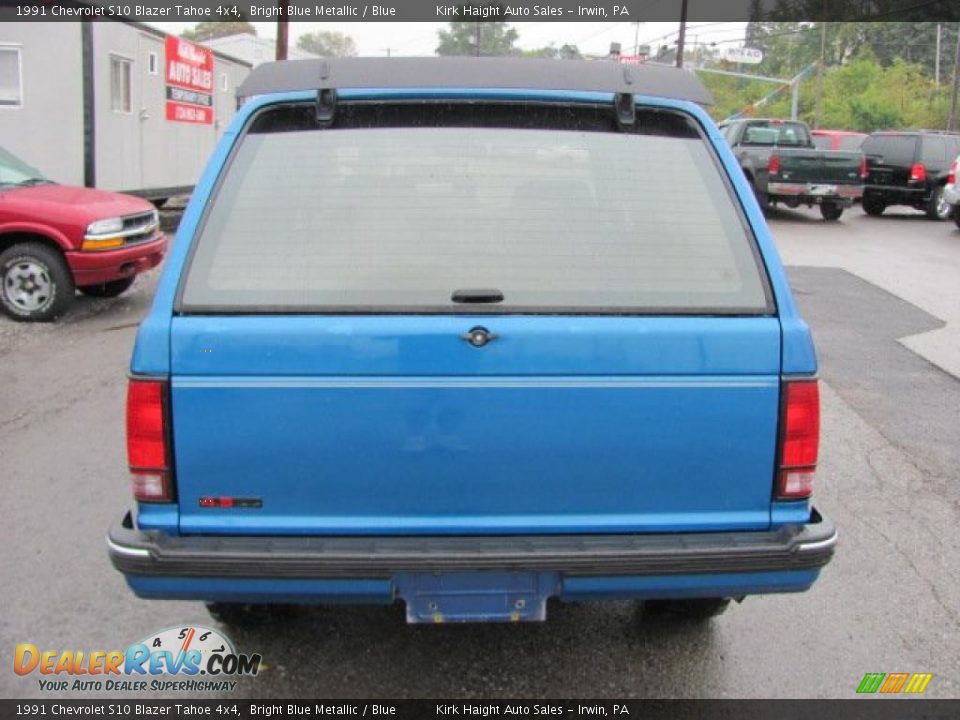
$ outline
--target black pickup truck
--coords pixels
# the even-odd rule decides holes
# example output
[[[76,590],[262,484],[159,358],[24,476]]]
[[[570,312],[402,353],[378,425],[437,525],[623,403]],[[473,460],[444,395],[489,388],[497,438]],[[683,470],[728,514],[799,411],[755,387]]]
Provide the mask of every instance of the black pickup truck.
[[[774,119],[738,119],[721,123],[719,127],[733,150],[761,205],[765,207],[771,204],[782,203],[791,208],[804,204],[808,206],[818,205],[823,218],[830,221],[839,219],[843,211],[862,195],[867,169],[864,155],[858,151],[832,151],[815,149],[806,123]]]

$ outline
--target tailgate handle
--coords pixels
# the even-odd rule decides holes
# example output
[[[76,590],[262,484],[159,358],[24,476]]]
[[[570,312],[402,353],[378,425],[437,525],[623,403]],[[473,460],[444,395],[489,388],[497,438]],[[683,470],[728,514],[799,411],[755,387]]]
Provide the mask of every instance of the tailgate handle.
[[[485,327],[475,327],[460,337],[467,341],[474,347],[479,348],[498,338],[496,334],[489,332]]]

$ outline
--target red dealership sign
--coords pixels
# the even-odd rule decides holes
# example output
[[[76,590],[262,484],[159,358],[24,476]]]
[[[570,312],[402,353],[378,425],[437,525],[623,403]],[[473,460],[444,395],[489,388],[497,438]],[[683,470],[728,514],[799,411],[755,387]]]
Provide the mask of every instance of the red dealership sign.
[[[213,124],[214,112],[212,103],[214,78],[214,68],[213,53],[211,49],[168,35],[166,42],[165,82],[166,86],[166,117],[168,121],[202,124]]]

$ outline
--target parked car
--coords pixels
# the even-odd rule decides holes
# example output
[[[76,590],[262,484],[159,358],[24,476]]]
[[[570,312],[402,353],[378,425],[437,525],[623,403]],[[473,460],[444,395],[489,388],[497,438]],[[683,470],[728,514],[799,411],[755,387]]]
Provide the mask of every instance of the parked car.
[[[707,618],[745,595],[806,590],[832,555],[837,536],[833,523],[811,504],[819,437],[817,366],[810,331],[798,315],[771,236],[743,173],[701,104],[711,98],[696,76],[671,67],[485,58],[381,59],[356,58],[264,64],[255,69],[238,90],[246,99],[198,184],[133,352],[127,404],[127,447],[136,508],[122,513],[108,532],[109,556],[139,597],[204,600],[224,622],[241,622],[258,603],[405,602],[409,622],[543,620],[549,599],[640,598],[652,608]]]
[[[868,178],[862,201],[864,212],[877,217],[890,205],[906,205],[922,211],[932,220],[947,220],[952,212],[943,192],[951,162],[960,152],[960,134],[925,130],[921,131],[888,131],[872,133],[862,146],[868,165]]]
[[[132,286],[136,275],[159,264],[165,254],[167,239],[159,229],[157,211],[150,203],[140,198],[101,190],[56,184],[7,151],[0,148],[0,306],[5,314],[18,321],[50,321],[67,310],[74,299],[75,289],[94,297],[116,297]]]
[[[944,199],[951,207],[951,215],[960,229],[960,184],[957,183],[958,170],[960,170],[960,156],[959,154],[949,168],[943,195]]]
[[[817,149],[836,151],[840,150],[845,151],[859,151],[863,142],[868,136],[866,133],[839,130],[819,129],[811,129],[810,131],[814,145]]]
[[[739,119],[721,123],[720,128],[733,150],[761,205],[782,203],[791,208],[817,205],[823,218],[830,221],[838,220],[845,208],[851,206],[862,194],[866,168],[863,156],[859,151],[837,151],[816,149],[806,123],[775,119]]]

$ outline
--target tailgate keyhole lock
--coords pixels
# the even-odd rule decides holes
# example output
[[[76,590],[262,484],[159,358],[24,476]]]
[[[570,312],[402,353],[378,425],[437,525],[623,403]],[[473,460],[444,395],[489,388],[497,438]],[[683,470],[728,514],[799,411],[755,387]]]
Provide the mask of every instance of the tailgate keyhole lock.
[[[485,327],[474,327],[461,337],[468,342],[474,347],[478,348],[483,347],[490,342],[498,337],[496,334],[489,332]]]

